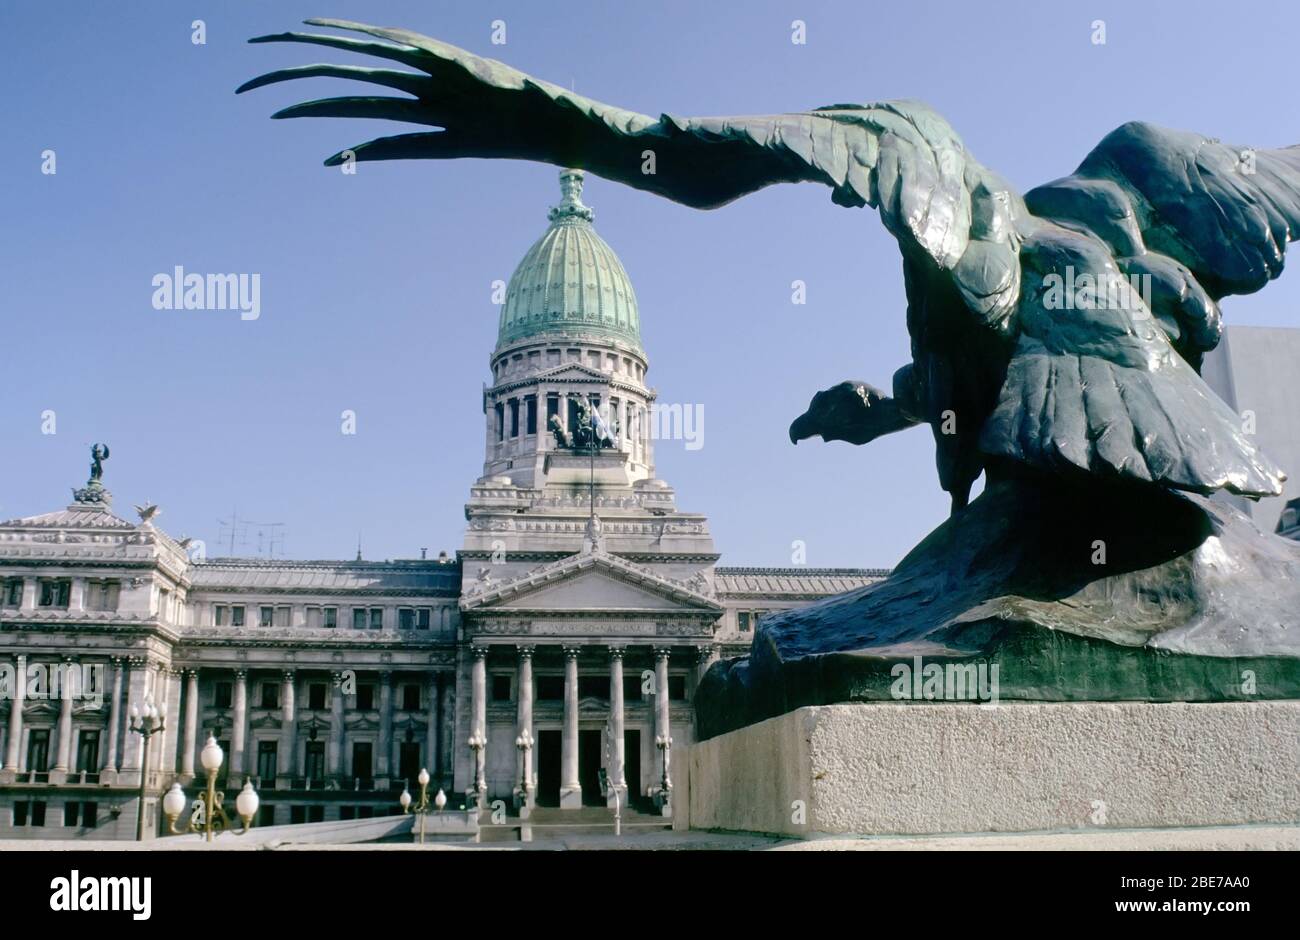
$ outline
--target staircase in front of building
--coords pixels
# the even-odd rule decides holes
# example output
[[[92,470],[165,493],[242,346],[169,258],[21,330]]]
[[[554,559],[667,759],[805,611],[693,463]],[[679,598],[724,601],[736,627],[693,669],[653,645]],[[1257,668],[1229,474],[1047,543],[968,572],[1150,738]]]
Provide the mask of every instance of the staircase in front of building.
[[[528,821],[531,825],[534,841],[581,836],[604,835],[613,836],[615,829],[614,814],[610,808],[598,806],[588,806],[577,809],[561,809],[553,807],[535,807]],[[672,821],[656,812],[624,807],[621,814],[621,831],[624,836],[672,829]],[[489,823],[490,813],[484,812],[480,828],[480,843],[520,842],[521,820],[512,811],[504,823],[495,825]]]

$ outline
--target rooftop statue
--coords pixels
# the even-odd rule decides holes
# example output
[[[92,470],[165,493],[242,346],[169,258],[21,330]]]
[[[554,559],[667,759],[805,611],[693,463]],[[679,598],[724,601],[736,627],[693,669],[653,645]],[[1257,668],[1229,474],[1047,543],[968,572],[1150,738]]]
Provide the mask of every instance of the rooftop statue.
[[[403,121],[441,129],[378,138],[333,155],[325,163],[395,159],[514,158],[579,168],[698,208],[713,209],[774,183],[813,182],[827,186],[837,206],[875,208],[902,252],[912,359],[894,374],[892,396],[856,380],[819,392],[789,435],[860,443],[921,423],[932,429],[940,485],[950,494],[953,516],[903,560],[887,582],[763,621],[749,659],[714,666],[700,695],[705,735],[807,703],[876,697],[890,662],[916,654],[957,660],[996,656],[1003,665],[1003,698],[1233,698],[1247,660],[1266,698],[1300,693],[1300,547],[1261,533],[1236,509],[1203,498],[1220,491],[1250,498],[1279,495],[1286,478],[1199,375],[1202,356],[1220,340],[1222,296],[1255,292],[1281,273],[1287,243],[1300,231],[1300,148],[1257,150],[1134,121],[1107,135],[1071,175],[1021,194],[972,157],[948,122],[922,103],[907,101],[831,105],[797,113],[709,118],[652,117],[603,104],[427,36],[338,20],[314,19],[307,23],[365,34],[378,41],[289,32],[251,41],[307,43],[379,56],[415,71],[320,64],[279,70],[247,82],[239,92],[291,79],[322,76],[359,80],[407,95],[331,97],[285,108],[273,117],[356,117]],[[972,504],[969,493],[982,473],[986,491]]]

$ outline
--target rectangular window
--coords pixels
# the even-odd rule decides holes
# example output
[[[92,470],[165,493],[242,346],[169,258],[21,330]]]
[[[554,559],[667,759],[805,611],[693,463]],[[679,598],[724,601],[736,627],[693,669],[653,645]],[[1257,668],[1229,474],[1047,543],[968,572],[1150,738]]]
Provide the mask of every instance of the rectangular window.
[[[26,768],[29,772],[42,773],[48,771],[49,747],[50,733],[49,729],[32,729],[29,734]]]
[[[13,824],[16,828],[28,825],[30,803],[26,801],[16,801],[13,805]]]
[[[609,677],[600,675],[579,675],[578,690],[579,698],[592,698],[602,700],[609,700]]]
[[[408,787],[413,787],[417,785],[417,779],[420,767],[420,744],[415,742],[402,742],[399,746],[399,777],[407,783]]]
[[[98,822],[97,815],[98,806],[97,802],[90,801],[82,803],[82,815],[81,824],[83,828],[92,828],[96,827]]]
[[[372,746],[370,742],[354,742],[352,756],[352,777],[364,781],[372,780]]]
[[[273,607],[269,606],[260,606],[259,627],[271,627],[273,623],[274,611]]]
[[[431,609],[427,607],[423,607],[416,610],[416,628],[422,630],[426,630],[430,628],[431,618]]]
[[[53,608],[67,608],[69,604],[71,582],[65,579],[41,579],[38,583],[38,597],[39,606]]]
[[[638,676],[624,676],[624,696],[625,702],[636,702],[642,700],[642,679]]]
[[[535,396],[529,396],[525,398],[526,412],[526,419],[525,430],[527,435],[535,435],[537,432],[537,401]]]
[[[245,607],[241,605],[235,605],[231,607],[231,626],[236,627],[243,627],[245,623]]]
[[[18,607],[21,605],[23,592],[23,581],[20,579],[13,579],[4,583],[3,594],[4,605],[8,607]]]
[[[497,442],[503,441],[505,424],[504,417],[504,404],[500,402],[495,404],[495,422],[496,438]]]
[[[748,612],[742,611],[737,613],[738,631],[744,633],[749,632],[750,628],[750,616]]]
[[[349,805],[339,806],[340,820],[352,820],[356,818],[356,807]]]
[[[374,702],[375,696],[375,686],[370,684],[362,684],[357,686],[356,693],[356,708],[360,710],[372,710],[375,706]]]
[[[509,400],[510,435],[512,438],[519,436],[519,401],[516,397]]]
[[[276,606],[274,614],[274,626],[279,627],[289,627],[291,620],[291,606]]]
[[[45,826],[46,816],[46,803],[43,801],[33,801],[31,804],[30,825],[37,827],[41,827]]]
[[[306,822],[306,807],[302,805],[293,805],[290,809],[290,824],[301,824]]]
[[[118,606],[120,591],[119,581],[90,581],[87,586],[86,606],[88,610],[99,611],[116,611]]]
[[[325,764],[325,743],[320,741],[307,741],[305,752],[305,775],[309,781],[318,782],[324,780]]]
[[[214,605],[213,610],[213,625],[219,627],[227,625],[230,619],[228,606],[224,605]]]
[[[491,697],[493,701],[500,702],[507,702],[511,700],[511,678],[509,674],[493,674],[491,678]]]
[[[275,709],[279,707],[279,687],[277,683],[268,681],[261,684],[261,707],[265,709]]]
[[[537,700],[552,701],[562,701],[564,697],[564,677],[560,675],[542,675],[537,677]]]
[[[369,612],[370,629],[375,630],[379,630],[383,628],[383,608],[371,608]]]
[[[409,711],[418,711],[420,708],[420,688],[418,684],[404,684],[402,687],[402,710]]]
[[[308,806],[308,822],[320,822],[324,821],[324,806],[320,805]]]
[[[546,420],[549,429],[551,417],[559,415],[559,396],[556,394],[548,394],[546,404]]]
[[[77,826],[80,814],[80,804],[76,801],[69,801],[65,803],[63,826],[73,828]]]
[[[233,688],[232,683],[228,681],[219,681],[214,684],[214,708],[231,708]]]
[[[337,627],[337,623],[338,609],[334,607],[327,607],[323,609],[324,623],[324,628],[332,629]]]
[[[685,700],[687,696],[686,679],[685,675],[677,674],[679,675],[670,675],[668,680],[670,700]]]
[[[97,773],[99,769],[99,738],[100,732],[96,730],[80,730],[78,739],[76,772],[81,773]]]
[[[399,629],[404,630],[410,630],[414,628],[415,616],[415,611],[411,608],[399,608]]]
[[[317,629],[321,627],[323,621],[322,608],[309,606],[305,608],[305,618],[306,626],[310,629]]]
[[[367,612],[365,608],[352,608],[352,628],[356,630],[364,630],[366,627]]]
[[[308,688],[309,710],[324,710],[326,707],[326,685],[323,683],[311,683]]]
[[[269,786],[275,779],[278,767],[278,741],[259,741],[257,748],[257,770],[262,786]]]
[[[271,826],[275,824],[276,814],[276,806],[268,804],[263,804],[258,811],[258,818],[257,825],[263,827]]]

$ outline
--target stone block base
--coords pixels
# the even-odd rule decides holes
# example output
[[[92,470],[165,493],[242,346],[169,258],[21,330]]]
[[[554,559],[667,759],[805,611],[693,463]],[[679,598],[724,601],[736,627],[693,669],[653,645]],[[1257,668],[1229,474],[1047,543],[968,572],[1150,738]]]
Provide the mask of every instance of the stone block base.
[[[581,787],[576,786],[571,787],[562,787],[560,793],[560,809],[580,809],[583,804]]]
[[[776,833],[804,837],[828,834],[893,835],[1285,824],[1300,822],[1300,700],[1244,703],[902,704],[869,703],[806,707],[690,746],[688,796],[691,828]]]

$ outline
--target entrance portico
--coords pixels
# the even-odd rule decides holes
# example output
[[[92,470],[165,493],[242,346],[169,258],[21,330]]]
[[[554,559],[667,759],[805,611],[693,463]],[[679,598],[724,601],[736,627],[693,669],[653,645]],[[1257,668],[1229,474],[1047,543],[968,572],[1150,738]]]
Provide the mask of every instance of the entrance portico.
[[[712,654],[713,630],[721,609],[710,597],[594,547],[467,597],[461,603],[472,695],[463,729],[464,741],[483,745],[465,748],[457,764],[457,786],[471,792],[481,783],[483,798],[513,797],[517,805],[553,802],[563,809],[651,797],[667,812],[671,787],[671,747],[656,747],[656,742],[688,743],[693,732],[689,701],[698,673],[698,662]],[[628,761],[628,739],[639,749],[633,761]],[[627,777],[629,762],[637,771],[637,779]]]

